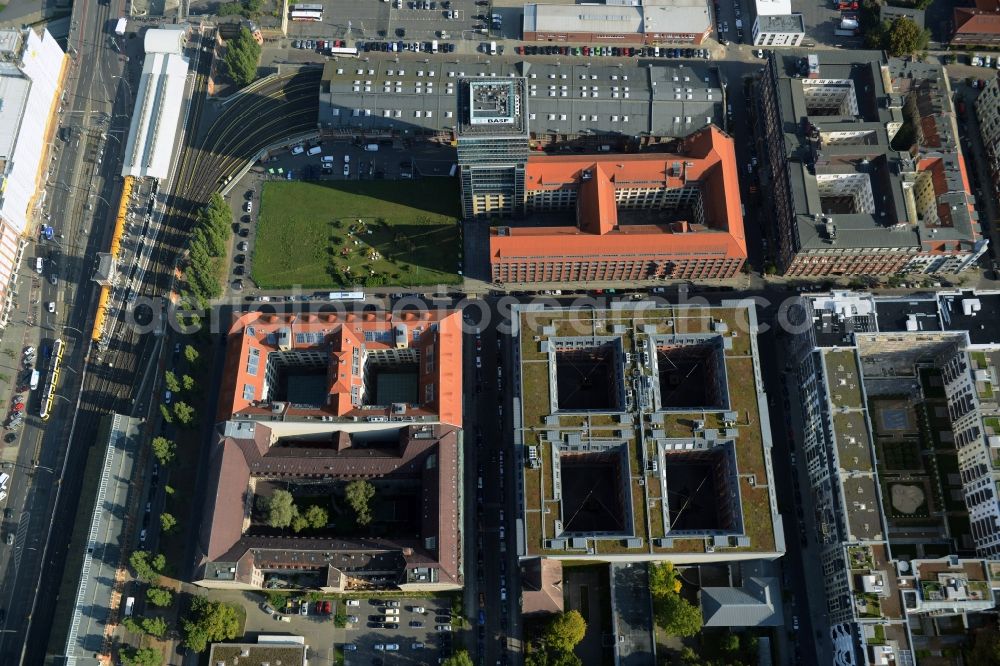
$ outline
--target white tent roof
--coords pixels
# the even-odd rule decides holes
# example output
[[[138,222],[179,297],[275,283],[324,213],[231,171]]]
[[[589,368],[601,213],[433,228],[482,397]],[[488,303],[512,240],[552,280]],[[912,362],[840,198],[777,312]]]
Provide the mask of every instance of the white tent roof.
[[[139,85],[126,147],[122,175],[163,179],[169,173],[180,113],[184,102],[184,90],[188,68],[188,60],[176,54],[150,53],[146,56]]]
[[[144,38],[144,49],[147,54],[158,53],[182,55],[183,51],[183,44],[185,32],[183,29],[150,29],[146,31]]]

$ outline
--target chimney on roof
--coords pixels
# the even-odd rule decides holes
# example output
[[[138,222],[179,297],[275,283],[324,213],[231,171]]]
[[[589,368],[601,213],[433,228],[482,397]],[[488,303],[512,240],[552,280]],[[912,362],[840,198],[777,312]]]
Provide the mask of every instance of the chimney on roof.
[[[288,351],[292,349],[291,335],[291,331],[289,327],[283,327],[277,330],[277,346],[280,351]]]
[[[337,452],[341,452],[351,447],[351,440],[349,434],[344,431],[338,431],[333,434],[333,439],[334,447]]]
[[[394,328],[394,346],[398,349],[404,349],[408,347],[408,331],[406,326],[402,324],[397,324]]]

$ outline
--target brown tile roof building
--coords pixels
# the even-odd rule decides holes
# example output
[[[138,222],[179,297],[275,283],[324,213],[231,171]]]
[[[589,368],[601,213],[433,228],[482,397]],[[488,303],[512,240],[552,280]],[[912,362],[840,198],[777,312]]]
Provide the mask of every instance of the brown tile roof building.
[[[1000,4],[995,0],[976,0],[975,7],[955,7],[954,12],[953,23],[954,29],[951,41],[954,44],[985,45],[991,45],[1000,43]]]
[[[498,227],[490,232],[490,264],[495,283],[518,282],[680,278],[730,278],[739,271],[747,257],[733,140],[716,127],[710,126],[683,141],[681,153],[619,154],[580,156],[530,156],[526,170],[526,205],[529,213],[576,209],[576,225],[559,227]]]
[[[281,421],[298,421],[318,418],[333,421],[437,421],[461,427],[462,410],[461,315],[456,311],[390,312],[350,312],[307,314],[275,314],[254,311],[237,315],[228,333],[226,357],[218,415],[220,421],[239,417]],[[293,392],[288,376],[297,372],[315,376],[317,368],[327,369],[321,388],[305,380],[310,390]],[[390,376],[385,387],[394,399],[388,400],[378,392],[378,375],[409,375],[408,379]]]
[[[521,565],[522,605],[522,615],[558,613],[564,611],[563,582],[563,570],[562,561],[550,558],[533,557],[522,560]]]
[[[405,589],[446,589],[462,587],[461,544],[458,497],[461,476],[458,460],[458,429],[440,425],[412,425],[376,432],[350,432],[331,430],[279,440],[266,424],[247,422],[228,422],[212,456],[209,487],[215,489],[206,502],[200,540],[203,570],[198,584],[208,587],[264,588],[267,577],[313,576],[316,588],[334,590],[394,587]],[[327,496],[335,494],[334,485],[360,478],[373,480],[378,492],[393,493],[393,488],[419,487],[418,507],[412,507],[413,497],[399,496],[400,509],[415,512],[410,534],[373,537],[349,537],[338,534],[335,527],[296,534],[255,523],[252,514],[255,496],[268,496],[275,487],[324,491]],[[378,480],[395,482],[380,488]],[[331,510],[332,525],[339,521]]]

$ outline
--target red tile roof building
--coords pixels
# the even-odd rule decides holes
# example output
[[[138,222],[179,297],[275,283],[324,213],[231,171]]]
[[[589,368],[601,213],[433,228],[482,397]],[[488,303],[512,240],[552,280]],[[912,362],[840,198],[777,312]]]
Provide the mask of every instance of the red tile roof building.
[[[209,488],[199,542],[200,571],[196,583],[205,587],[247,589],[267,587],[269,579],[332,592],[356,589],[457,589],[463,585],[458,497],[461,476],[458,458],[458,429],[440,425],[407,425],[374,433],[331,430],[329,424],[317,424],[312,434],[281,440],[267,423],[228,421],[211,458]],[[346,516],[331,510],[327,528],[294,531],[267,527],[255,499],[270,496],[275,489],[292,489],[298,505],[303,497],[311,504],[346,505],[341,495],[343,483],[356,479],[369,479],[376,485],[378,502],[392,507],[390,519],[380,515],[376,505],[374,536],[345,535],[339,526],[350,522]]]
[[[577,226],[553,227],[498,227],[490,231],[490,260],[493,280],[498,283],[551,281],[728,278],[738,273],[747,257],[733,139],[712,125],[684,140],[680,154],[619,154],[580,156],[531,156],[527,163],[525,181],[526,209],[530,214],[572,209],[576,211]],[[627,218],[641,218],[633,224]]]
[[[274,421],[297,421],[319,419],[342,422],[441,422],[460,428],[462,420],[461,314],[452,310],[396,313],[369,311],[309,314],[276,314],[252,312],[239,315],[229,329],[218,419],[247,418]],[[296,376],[305,375],[305,389],[295,390]],[[316,375],[325,377],[317,386]],[[385,389],[379,394],[380,380]]]
[[[993,45],[1000,44],[1000,2],[996,0],[975,0],[975,7],[958,7],[954,9],[953,23],[954,29],[951,40],[951,44],[986,45]]]

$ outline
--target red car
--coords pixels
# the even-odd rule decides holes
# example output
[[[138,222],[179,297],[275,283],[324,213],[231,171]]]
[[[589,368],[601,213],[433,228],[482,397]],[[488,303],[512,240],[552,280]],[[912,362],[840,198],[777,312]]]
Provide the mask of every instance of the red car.
[[[323,604],[323,613],[327,615],[330,615],[332,611],[331,607],[331,603],[328,601],[324,601]]]

